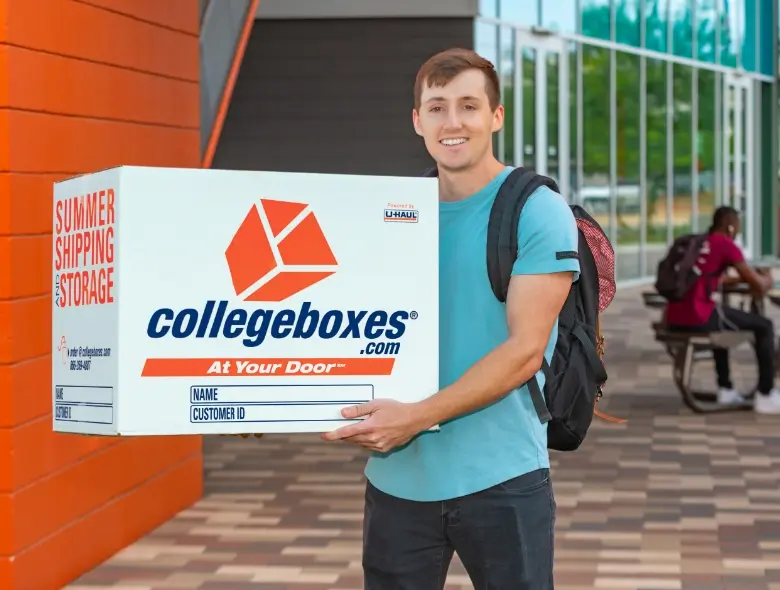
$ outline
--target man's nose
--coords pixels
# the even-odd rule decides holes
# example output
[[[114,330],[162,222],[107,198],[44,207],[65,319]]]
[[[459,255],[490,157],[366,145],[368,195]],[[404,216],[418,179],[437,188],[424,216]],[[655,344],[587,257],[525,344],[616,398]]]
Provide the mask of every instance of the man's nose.
[[[461,127],[461,122],[460,113],[455,109],[449,109],[445,125],[449,129],[456,129]]]

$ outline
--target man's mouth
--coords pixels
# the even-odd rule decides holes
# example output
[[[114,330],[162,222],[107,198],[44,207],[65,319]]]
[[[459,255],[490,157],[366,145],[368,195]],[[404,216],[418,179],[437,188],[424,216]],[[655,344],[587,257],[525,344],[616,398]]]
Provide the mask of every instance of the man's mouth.
[[[454,146],[462,144],[466,142],[468,138],[451,138],[447,139],[443,139],[439,142],[446,146]]]

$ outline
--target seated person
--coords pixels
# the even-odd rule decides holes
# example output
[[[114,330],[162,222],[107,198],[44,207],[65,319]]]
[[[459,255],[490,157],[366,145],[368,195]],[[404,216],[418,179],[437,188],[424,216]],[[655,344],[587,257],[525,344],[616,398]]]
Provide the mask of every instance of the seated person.
[[[714,214],[713,223],[708,232],[708,238],[702,248],[702,257],[699,262],[702,275],[682,300],[668,303],[665,318],[669,330],[686,331],[711,331],[728,330],[753,331],[759,376],[758,391],[754,399],[754,409],[757,413],[780,414],[780,391],[774,387],[775,361],[775,342],[773,322],[761,314],[747,312],[716,303],[711,294],[717,292],[724,273],[730,268],[735,268],[740,278],[736,280],[746,282],[757,296],[764,296],[773,286],[772,277],[767,273],[757,271],[747,264],[740,249],[734,240],[740,229],[739,214],[734,208],[724,206],[717,209]],[[747,401],[734,389],[730,379],[728,349],[714,349],[714,358],[718,384],[718,403],[744,405]]]

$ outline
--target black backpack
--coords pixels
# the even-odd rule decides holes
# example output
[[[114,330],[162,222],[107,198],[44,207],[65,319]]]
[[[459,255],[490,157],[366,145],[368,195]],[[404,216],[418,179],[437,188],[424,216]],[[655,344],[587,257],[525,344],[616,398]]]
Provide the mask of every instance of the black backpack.
[[[542,369],[545,375],[544,396],[535,377],[526,382],[540,422],[548,424],[548,449],[561,451],[572,451],[578,449],[585,437],[595,414],[618,422],[595,409],[608,376],[601,358],[603,354],[603,339],[600,332],[599,313],[605,309],[614,295],[614,253],[608,238],[599,225],[582,207],[575,205],[570,207],[578,224],[579,234],[578,254],[580,265],[580,279],[573,283],[567,299],[559,315],[557,341],[550,364],[544,359]],[[544,185],[559,193],[558,185],[552,179],[523,168],[516,168],[508,176],[499,190],[490,213],[486,254],[489,279],[496,298],[505,304],[512,268],[518,253],[518,224],[523,207],[533,192]],[[424,176],[438,176],[436,167],[425,171]]]
[[[681,301],[702,275],[697,263],[707,238],[707,234],[689,234],[677,238],[673,243],[667,254],[658,264],[655,285],[657,292],[669,301]]]

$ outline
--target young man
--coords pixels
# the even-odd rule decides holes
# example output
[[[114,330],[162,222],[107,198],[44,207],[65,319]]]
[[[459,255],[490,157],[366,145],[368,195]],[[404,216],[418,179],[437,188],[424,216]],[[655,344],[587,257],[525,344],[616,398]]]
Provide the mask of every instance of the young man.
[[[680,331],[706,331],[733,330],[752,331],[759,375],[758,390],[753,402],[755,412],[765,414],[780,414],[780,391],[774,387],[775,365],[776,361],[774,325],[772,321],[765,316],[725,306],[718,306],[712,296],[718,290],[720,281],[727,270],[732,267],[738,272],[738,277],[726,277],[723,282],[746,282],[758,296],[763,296],[775,285],[771,275],[759,272],[747,264],[740,249],[734,241],[740,230],[740,219],[737,211],[733,207],[723,206],[716,210],[698,264],[702,274],[682,300],[670,302],[666,310],[666,321],[670,329]],[[733,386],[730,377],[729,354],[727,349],[715,349],[713,353],[718,384],[718,403],[726,405],[744,405],[747,401]]]
[[[471,51],[454,48],[434,56],[420,68],[414,90],[413,124],[438,166],[440,202],[440,391],[422,403],[406,404],[383,399],[343,410],[344,417],[365,419],[322,436],[327,440],[348,440],[374,451],[366,469],[367,479],[363,561],[366,590],[432,590],[442,588],[453,553],[457,551],[476,588],[504,590],[552,590],[555,504],[550,480],[546,428],[538,418],[525,383],[535,375],[544,383],[541,369],[544,354],[549,362],[557,337],[557,318],[580,267],[576,257],[557,255],[578,251],[577,224],[564,198],[544,187],[529,198],[519,221],[519,250],[505,306],[493,296],[486,268],[486,238],[490,208],[510,168],[497,161],[492,151],[492,135],[502,128],[504,115],[497,76],[492,64]],[[425,432],[438,423],[441,431]]]

